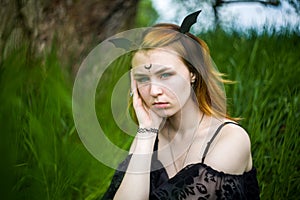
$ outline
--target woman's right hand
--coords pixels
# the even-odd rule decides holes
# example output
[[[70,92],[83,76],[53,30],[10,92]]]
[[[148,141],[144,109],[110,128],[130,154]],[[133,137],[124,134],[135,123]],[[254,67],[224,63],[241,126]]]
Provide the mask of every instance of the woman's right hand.
[[[131,90],[133,101],[133,105],[138,121],[140,129],[141,128],[154,128],[159,129],[160,126],[163,120],[163,118],[158,115],[152,110],[147,106],[139,94],[137,84],[135,79],[134,79],[132,71],[131,72]]]

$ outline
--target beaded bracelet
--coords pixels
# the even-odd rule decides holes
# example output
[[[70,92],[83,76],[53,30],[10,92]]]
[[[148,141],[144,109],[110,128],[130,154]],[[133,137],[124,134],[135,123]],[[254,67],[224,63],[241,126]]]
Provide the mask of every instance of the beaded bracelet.
[[[158,134],[159,130],[155,128],[138,128],[137,132],[140,133],[145,133],[150,132]]]

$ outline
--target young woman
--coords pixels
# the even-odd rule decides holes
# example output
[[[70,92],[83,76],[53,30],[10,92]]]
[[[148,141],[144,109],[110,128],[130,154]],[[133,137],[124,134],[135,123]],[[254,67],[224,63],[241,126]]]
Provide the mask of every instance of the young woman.
[[[145,32],[143,39],[142,48],[135,53],[132,60],[131,79],[131,90],[133,105],[139,127],[137,134],[130,148],[130,154],[115,174],[108,190],[102,199],[135,199],[139,200],[148,199],[259,199],[259,192],[255,169],[252,165],[251,146],[247,132],[232,119],[226,112],[226,100],[222,85],[224,81],[213,66],[207,46],[203,41],[191,34],[187,30],[183,31],[181,26],[170,24],[159,24]]]

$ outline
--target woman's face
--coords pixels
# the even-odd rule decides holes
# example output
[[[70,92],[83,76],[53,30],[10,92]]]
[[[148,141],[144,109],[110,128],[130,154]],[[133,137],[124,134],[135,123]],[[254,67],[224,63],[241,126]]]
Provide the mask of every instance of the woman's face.
[[[156,50],[143,51],[137,52],[132,59],[132,63],[133,69],[132,68],[133,77],[136,81],[137,87],[140,95],[147,107],[151,109],[159,115],[163,117],[168,117],[177,113],[185,105],[187,101],[191,100],[191,82],[193,78],[192,75],[179,57],[169,51],[160,49],[154,49]]]

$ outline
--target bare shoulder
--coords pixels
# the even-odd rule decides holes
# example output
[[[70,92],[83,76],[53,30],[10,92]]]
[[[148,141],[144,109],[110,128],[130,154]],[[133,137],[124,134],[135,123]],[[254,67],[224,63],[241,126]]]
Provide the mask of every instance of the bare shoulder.
[[[250,151],[251,147],[251,144],[250,139],[248,134],[244,128],[236,124],[229,123],[229,124],[224,125],[220,131],[219,136],[220,134],[220,142],[223,142],[229,146],[237,145],[236,146],[237,148],[238,146],[240,150],[245,151]]]
[[[208,155],[207,160],[208,164],[220,171],[227,173],[234,174],[241,174],[246,171],[248,171],[252,168],[251,145],[250,139],[248,134],[245,129],[238,125],[229,123],[223,126],[214,142],[213,147],[211,150],[210,155]]]

